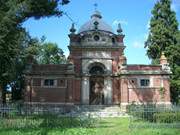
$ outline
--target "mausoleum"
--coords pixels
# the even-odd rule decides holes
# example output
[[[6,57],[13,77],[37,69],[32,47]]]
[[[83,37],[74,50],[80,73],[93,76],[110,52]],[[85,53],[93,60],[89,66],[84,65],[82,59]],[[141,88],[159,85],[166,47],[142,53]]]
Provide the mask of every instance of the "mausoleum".
[[[69,37],[70,41],[68,46],[70,53],[68,58],[69,64],[47,65],[30,65],[26,73],[26,88],[24,92],[24,102],[39,103],[78,104],[95,105],[112,105],[114,104],[127,105],[133,102],[140,103],[140,104],[145,103],[170,104],[169,75],[171,74],[166,58],[163,53],[160,59],[160,65],[131,65],[127,64],[127,59],[124,53],[126,47],[123,41],[125,35],[124,35],[120,24],[118,25],[117,32],[114,32],[110,25],[105,22],[100,12],[96,10],[92,15],[89,21],[80,27],[79,31],[77,32],[73,23],[71,27]]]

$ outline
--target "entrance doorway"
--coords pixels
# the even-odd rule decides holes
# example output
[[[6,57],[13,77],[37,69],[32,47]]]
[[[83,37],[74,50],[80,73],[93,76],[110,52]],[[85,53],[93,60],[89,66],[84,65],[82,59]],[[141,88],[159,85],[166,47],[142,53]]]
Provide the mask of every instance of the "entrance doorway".
[[[89,97],[90,101],[90,104],[93,105],[99,105],[104,104],[104,89],[103,91],[104,87],[104,79],[105,78],[101,77],[94,76],[90,78],[90,99]]]
[[[103,67],[104,65],[99,64],[95,64],[95,65],[91,67],[89,72],[91,76],[90,79],[90,88],[89,92],[90,90],[89,95],[89,104],[94,105],[100,105],[104,104],[104,76],[103,78],[104,72],[104,67]]]

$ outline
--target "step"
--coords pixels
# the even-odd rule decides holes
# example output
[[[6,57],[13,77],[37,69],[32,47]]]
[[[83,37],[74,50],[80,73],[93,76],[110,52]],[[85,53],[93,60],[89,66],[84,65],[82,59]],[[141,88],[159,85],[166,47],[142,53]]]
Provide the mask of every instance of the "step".
[[[76,106],[72,109],[70,113],[66,114],[67,116],[80,117],[84,116],[87,117],[128,117],[127,113],[126,113],[123,111],[121,109],[118,105],[110,105],[112,106],[108,105],[83,105],[79,106]]]

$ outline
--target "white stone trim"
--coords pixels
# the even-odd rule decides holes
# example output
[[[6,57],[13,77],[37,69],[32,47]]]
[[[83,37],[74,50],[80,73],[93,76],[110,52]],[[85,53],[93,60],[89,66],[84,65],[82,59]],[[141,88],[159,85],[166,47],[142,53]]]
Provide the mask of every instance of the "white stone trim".
[[[139,88],[139,89],[142,89],[142,88],[156,88],[154,87],[154,82],[153,81],[154,81],[154,77],[151,76],[134,76],[134,77],[128,77],[127,79],[128,79],[128,87],[129,89],[133,89],[133,88],[129,82],[131,79],[137,79],[137,85],[136,88],[138,89]],[[149,79],[150,82],[150,85],[149,86],[141,86],[141,81],[142,79]],[[125,77],[126,78],[126,77]]]
[[[42,78],[41,81],[41,87],[44,88],[57,88],[57,80],[56,79],[52,78]],[[44,85],[44,81],[47,79],[51,79],[54,80],[54,85],[52,86],[48,86]],[[55,81],[55,79],[56,80],[56,84]]]
[[[130,104],[131,103],[123,102],[119,104],[125,106]]]
[[[85,73],[83,74],[89,73],[89,69],[88,68],[91,64],[95,63],[99,63],[103,64],[106,68],[105,70],[106,70],[110,73],[112,73],[112,60],[108,60],[96,59],[83,59],[82,62],[82,73]]]
[[[67,79],[65,79],[65,86],[58,86],[57,83],[58,79],[60,79],[62,78],[52,78],[46,77],[48,78],[41,78],[41,86],[32,86],[35,87],[48,88],[67,88]],[[45,79],[50,79],[54,80],[54,85],[52,86],[45,86],[44,84],[44,80],[47,80]],[[63,77],[62,80],[63,79],[64,79]]]
[[[166,73],[165,71],[165,73],[160,70],[147,70],[149,71],[145,70],[127,70],[129,71],[125,71],[121,72],[124,74],[133,75],[162,75],[169,76],[170,74],[171,73]]]
[[[172,103],[170,102],[158,102],[155,104],[163,104],[168,105],[172,105]]]
[[[85,51],[87,52],[83,52],[82,56],[84,57],[91,58],[97,58],[95,59],[100,58],[107,58],[105,59],[110,58],[111,58],[111,52],[109,51]]]
[[[144,76],[140,76],[142,77],[137,77],[138,84],[139,88],[152,88],[154,85],[153,81],[154,79],[151,75],[150,77]],[[149,79],[150,83],[150,85],[148,86],[141,86],[141,80],[144,79]]]
[[[134,102],[135,105],[141,105],[146,104],[144,105],[149,104],[164,105],[162,104],[168,105],[172,105],[172,103],[170,102],[142,102],[144,103],[140,102]],[[131,102],[130,103],[126,103],[123,105],[129,105],[133,103]]]

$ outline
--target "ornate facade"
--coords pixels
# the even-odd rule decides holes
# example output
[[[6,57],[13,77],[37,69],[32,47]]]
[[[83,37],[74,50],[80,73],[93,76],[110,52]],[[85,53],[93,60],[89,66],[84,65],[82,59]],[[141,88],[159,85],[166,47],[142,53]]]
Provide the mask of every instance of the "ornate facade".
[[[102,104],[117,104],[126,105],[133,102],[142,103],[157,103],[170,104],[169,78],[170,70],[168,66],[167,60],[163,54],[160,60],[161,65],[128,65],[124,52],[125,46],[123,40],[125,36],[122,34],[122,30],[120,24],[118,25],[117,34],[115,34],[110,26],[103,21],[101,14],[97,11],[95,11],[90,20],[81,27],[77,33],[73,24],[71,28],[69,36],[70,40],[69,49],[70,53],[68,59],[70,64],[50,65],[31,65],[29,69],[26,73],[26,88],[24,97],[26,102],[56,103],[85,104],[95,105]]]

